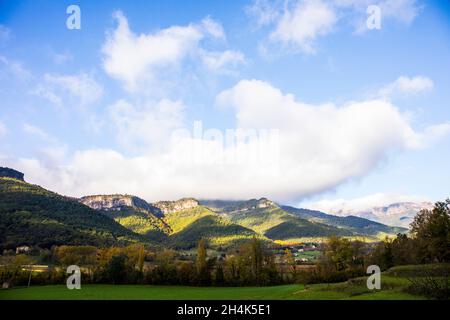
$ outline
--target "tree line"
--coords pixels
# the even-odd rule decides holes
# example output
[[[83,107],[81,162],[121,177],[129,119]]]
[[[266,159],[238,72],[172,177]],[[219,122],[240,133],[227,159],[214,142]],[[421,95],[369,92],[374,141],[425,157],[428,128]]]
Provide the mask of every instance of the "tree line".
[[[225,255],[217,256],[207,256],[207,243],[204,238],[199,241],[195,259],[183,257],[176,250],[166,249],[158,251],[146,251],[143,245],[137,244],[123,247],[98,248],[91,246],[62,246],[41,250],[38,259],[41,263],[48,263],[50,267],[46,272],[33,273],[32,284],[61,284],[68,275],[64,272],[69,265],[76,265],[81,268],[82,276],[82,283],[139,284],[217,286],[273,285],[282,283],[282,277],[278,270],[273,253],[265,247],[259,239],[254,238]],[[35,263],[27,254],[4,254],[2,258],[5,267],[0,269],[0,281],[7,282],[11,285],[24,285],[28,282],[29,270],[23,266]]]

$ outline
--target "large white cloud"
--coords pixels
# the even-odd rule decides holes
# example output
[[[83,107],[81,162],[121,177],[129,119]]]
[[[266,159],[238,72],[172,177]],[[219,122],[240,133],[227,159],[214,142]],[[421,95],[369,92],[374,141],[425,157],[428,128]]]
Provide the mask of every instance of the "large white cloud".
[[[166,99],[156,102],[147,102],[143,104],[133,103],[122,99],[110,106],[108,111],[109,115],[110,123],[116,133],[117,139],[126,149],[135,151],[153,149],[161,150],[161,148],[169,139],[173,131],[183,126],[183,112],[184,106],[181,101],[173,101]]]
[[[213,57],[213,53],[207,54],[200,44],[203,39],[208,38],[223,40],[225,36],[222,26],[211,18],[207,17],[197,24],[192,23],[185,26],[173,26],[150,33],[135,34],[130,28],[127,19],[119,10],[114,15],[118,25],[108,36],[102,50],[104,56],[103,63],[104,70],[113,77],[123,82],[127,90],[134,91],[140,87],[139,83],[150,81],[156,82],[161,74],[169,72],[171,67],[176,67],[185,60],[190,57],[200,56],[200,62],[204,56],[207,63],[222,67],[224,64],[242,60],[242,54],[236,52],[232,55],[225,53],[218,57]],[[214,58],[219,62],[210,62]]]
[[[339,106],[333,104],[313,105],[300,102],[291,94],[286,94],[268,83],[255,80],[244,80],[217,96],[217,104],[233,109],[236,116],[236,128],[243,130],[276,130],[278,139],[274,145],[258,145],[258,139],[244,141],[237,146],[223,145],[221,140],[210,139],[221,135],[221,131],[216,129],[202,135],[202,139],[196,138],[195,129],[193,135],[180,139],[161,140],[165,147],[157,152],[142,152],[135,156],[108,149],[90,149],[76,152],[66,164],[56,167],[47,166],[36,159],[21,159],[15,163],[32,181],[67,194],[78,196],[93,193],[126,193],[135,194],[149,200],[172,199],[187,196],[202,198],[247,198],[265,196],[281,201],[291,200],[332,189],[350,179],[363,176],[376,167],[391,151],[422,147],[441,125],[436,125],[421,132],[415,131],[406,118],[393,104],[383,100],[352,102]],[[118,122],[122,135],[130,134],[131,140],[147,132],[151,134],[152,126],[156,120],[145,115],[143,111],[123,101],[114,107],[120,109],[119,116],[130,117],[123,123]],[[166,101],[168,108],[178,108],[176,103]],[[174,117],[177,126],[181,120],[177,111]],[[228,156],[237,154],[241,161]],[[265,163],[266,158],[272,159]]]

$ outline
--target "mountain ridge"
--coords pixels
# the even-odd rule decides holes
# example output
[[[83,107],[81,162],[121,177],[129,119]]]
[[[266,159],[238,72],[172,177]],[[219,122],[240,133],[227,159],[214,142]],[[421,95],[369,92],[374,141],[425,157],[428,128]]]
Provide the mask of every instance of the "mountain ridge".
[[[0,199],[6,199],[0,211],[0,227],[6,228],[9,223],[17,224],[18,230],[26,227],[14,217],[15,212],[20,212],[29,207],[31,202],[32,211],[23,215],[25,221],[32,219],[39,224],[36,228],[44,228],[49,216],[58,218],[51,223],[62,224],[64,230],[82,230],[87,227],[90,232],[100,231],[107,234],[115,234],[132,239],[178,247],[186,247],[195,246],[197,241],[202,238],[208,238],[211,242],[220,245],[253,237],[259,237],[268,241],[299,241],[305,238],[319,239],[333,235],[349,237],[366,237],[374,240],[381,235],[393,235],[407,230],[393,227],[356,216],[342,217],[331,215],[323,212],[281,205],[267,198],[252,199],[238,201],[216,200],[199,200],[192,198],[184,198],[173,201],[159,201],[150,203],[143,199],[129,194],[93,195],[76,198],[62,196],[38,186],[25,182],[20,172],[4,170],[6,176],[1,177]],[[80,221],[74,221],[71,210],[80,213]],[[66,203],[70,204],[64,212],[59,209]],[[41,198],[37,199],[34,193],[38,193]],[[20,234],[13,236],[20,240]],[[102,224],[95,224],[101,220]]]

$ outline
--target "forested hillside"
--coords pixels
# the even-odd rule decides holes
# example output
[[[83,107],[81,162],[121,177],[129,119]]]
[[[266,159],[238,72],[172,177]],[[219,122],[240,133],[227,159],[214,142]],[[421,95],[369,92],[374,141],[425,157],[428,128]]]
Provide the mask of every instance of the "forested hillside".
[[[43,247],[66,244],[80,245],[85,244],[103,246],[140,240],[140,237],[106,216],[80,203],[75,199],[62,196],[35,185],[30,184],[18,179],[4,177],[0,177],[0,245],[5,248],[13,248],[19,245],[37,245]]]

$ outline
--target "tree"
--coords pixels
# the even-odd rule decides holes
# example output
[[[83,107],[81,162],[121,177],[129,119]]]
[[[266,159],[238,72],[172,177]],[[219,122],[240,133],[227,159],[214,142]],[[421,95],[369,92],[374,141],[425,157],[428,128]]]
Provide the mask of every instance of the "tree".
[[[240,276],[239,266],[239,262],[237,257],[233,255],[227,255],[227,256],[225,260],[225,278],[227,282],[234,285],[238,284],[238,283]]]
[[[139,272],[142,272],[143,270],[145,259],[145,252],[144,247],[142,244],[139,248],[138,259],[138,265],[137,265]]]
[[[284,253],[284,262],[288,267],[290,273],[295,282],[295,280],[297,275],[296,263],[294,255],[293,255],[291,250],[287,249],[286,249]]]
[[[161,252],[157,253],[155,260],[157,265],[158,266],[151,271],[151,281],[155,284],[176,284],[178,281],[178,277],[176,267],[174,262],[175,260],[176,253],[174,250],[166,249]]]
[[[331,236],[325,246],[325,256],[327,259],[333,266],[336,271],[342,271],[350,267],[351,261],[353,257],[353,249],[350,240],[342,238],[335,236]]]
[[[251,269],[252,275],[256,283],[260,283],[261,281],[261,276],[263,265],[263,258],[264,256],[261,244],[261,242],[255,237],[254,236],[251,242]]]
[[[396,238],[390,243],[392,258],[392,265],[398,265],[417,264],[417,240],[409,238],[406,234],[398,234]]]
[[[90,246],[61,246],[56,249],[56,253],[59,261],[62,265],[66,266],[71,265],[77,265],[90,266],[96,264],[97,248]]]
[[[201,239],[198,244],[196,263],[196,267],[198,283],[200,285],[208,285],[210,282],[210,274],[207,261],[206,246],[205,240]]]
[[[377,244],[369,254],[367,264],[370,265],[378,265],[382,270],[386,270],[394,265],[394,257],[392,251],[392,241],[386,237],[385,240]]]
[[[126,281],[128,273],[128,269],[127,262],[128,258],[125,254],[121,254],[119,255],[113,256],[109,262],[107,268],[107,273],[111,282],[112,281],[113,284],[118,284],[123,283]]]
[[[13,256],[6,256],[2,262],[6,266],[0,269],[1,270],[0,275],[0,279],[7,284],[8,287],[12,287],[16,279],[22,273],[22,269],[24,265],[28,265],[32,262],[28,256],[24,254],[21,254]]]
[[[411,233],[417,241],[420,259],[424,262],[434,262],[432,261],[443,262],[450,261],[450,199],[448,199],[444,202],[437,202],[432,210],[422,210],[416,216],[411,224]]]
[[[222,286],[224,284],[225,280],[224,273],[223,269],[222,264],[218,264],[217,269],[216,267],[215,278],[215,285],[220,286]]]
[[[196,273],[196,269],[191,261],[182,261],[179,265],[177,270],[178,272],[178,280],[181,285],[189,285],[193,284],[193,275],[197,274]]]

